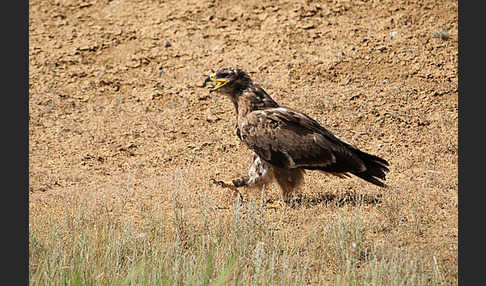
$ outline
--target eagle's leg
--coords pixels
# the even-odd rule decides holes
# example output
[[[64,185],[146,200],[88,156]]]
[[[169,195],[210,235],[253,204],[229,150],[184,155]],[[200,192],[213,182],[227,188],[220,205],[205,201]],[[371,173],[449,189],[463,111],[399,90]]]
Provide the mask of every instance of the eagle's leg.
[[[250,176],[241,176],[243,177],[233,179],[230,181],[220,181],[213,179],[211,179],[211,182],[215,184],[219,185],[222,187],[231,189],[236,191],[238,187],[240,187],[249,186],[248,182],[250,178],[248,177]]]
[[[226,188],[233,189],[231,190],[237,191],[237,188],[242,187],[247,187],[254,188],[263,187],[263,185],[268,184],[273,179],[272,170],[269,164],[262,160],[255,154],[254,159],[251,165],[247,175],[242,176],[238,178],[235,178],[228,182],[224,181],[220,181],[212,180],[214,183]]]
[[[289,169],[279,168],[275,167],[274,173],[275,179],[280,188],[282,192],[282,196],[285,202],[290,202],[299,188],[302,184],[304,180],[304,176],[305,170],[296,168],[294,169]]]
[[[234,183],[234,180],[230,181],[231,182],[225,181],[218,181],[214,179],[211,179],[211,182],[215,184],[219,185],[224,188],[228,188],[234,191],[234,193],[240,197],[241,200],[243,198],[241,194],[237,189],[238,185]]]

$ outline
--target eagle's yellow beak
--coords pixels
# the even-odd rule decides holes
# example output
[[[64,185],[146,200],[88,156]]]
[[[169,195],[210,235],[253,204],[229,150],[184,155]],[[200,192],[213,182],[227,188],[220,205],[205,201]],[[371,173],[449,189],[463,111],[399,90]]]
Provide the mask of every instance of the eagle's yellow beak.
[[[210,88],[209,92],[212,92],[218,89],[227,83],[228,81],[224,79],[218,79],[216,78],[214,73],[212,74],[206,78],[203,84],[203,87],[205,87],[208,82],[215,82],[216,84]]]

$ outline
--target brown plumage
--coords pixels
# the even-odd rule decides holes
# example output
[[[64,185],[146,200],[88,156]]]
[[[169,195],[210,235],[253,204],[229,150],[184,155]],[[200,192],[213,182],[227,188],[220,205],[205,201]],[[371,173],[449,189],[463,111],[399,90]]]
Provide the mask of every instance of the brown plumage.
[[[305,114],[290,108],[278,105],[260,86],[253,82],[247,74],[239,68],[225,67],[205,79],[204,86],[209,82],[215,83],[210,92],[217,91],[229,97],[235,106],[237,120],[236,129],[237,135],[254,154],[253,162],[247,175],[233,180],[229,183],[218,181],[221,185],[235,189],[242,186],[257,187],[275,181],[281,187],[283,198],[287,201],[302,183],[305,170],[316,170],[342,177],[346,177],[352,174],[380,187],[384,187],[385,174],[388,170],[388,162],[381,158],[362,151],[339,138],[323,127],[316,121]]]

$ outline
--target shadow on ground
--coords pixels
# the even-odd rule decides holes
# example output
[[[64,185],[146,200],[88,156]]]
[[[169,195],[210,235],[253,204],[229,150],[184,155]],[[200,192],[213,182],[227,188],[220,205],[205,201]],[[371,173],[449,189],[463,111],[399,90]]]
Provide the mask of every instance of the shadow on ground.
[[[374,205],[378,204],[382,202],[381,198],[382,196],[381,194],[375,195],[363,194],[359,194],[352,192],[348,191],[343,193],[338,194],[327,192],[321,193],[316,196],[309,196],[303,195],[288,202],[287,202],[291,208],[299,208],[303,207],[307,208],[323,204],[327,205],[331,205],[339,207],[342,207],[346,205],[358,206],[361,205]],[[269,205],[275,204],[275,200],[270,199],[265,202]]]

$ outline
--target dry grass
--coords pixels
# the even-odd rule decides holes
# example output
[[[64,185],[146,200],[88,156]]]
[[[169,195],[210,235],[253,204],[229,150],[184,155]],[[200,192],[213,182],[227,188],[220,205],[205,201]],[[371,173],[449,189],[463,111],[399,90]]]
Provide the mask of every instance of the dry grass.
[[[393,190],[386,196],[366,197],[344,193],[304,199],[297,205],[276,210],[266,208],[266,202],[260,194],[254,194],[244,201],[237,199],[223,208],[210,198],[187,192],[190,188],[181,173],[164,178],[168,186],[158,191],[166,194],[166,201],[162,203],[144,199],[129,189],[109,199],[110,193],[103,195],[71,194],[64,197],[65,206],[56,206],[53,198],[51,208],[43,208],[43,215],[32,216],[29,241],[30,285],[304,285],[457,285],[456,261],[443,260],[450,255],[447,245],[438,244],[433,247],[416,248],[405,245],[417,243],[407,240],[416,237],[422,231],[417,217],[412,217],[404,224],[403,202]],[[129,212],[125,207],[131,199],[139,202]],[[405,210],[409,216],[418,210]],[[199,207],[194,206],[196,196]],[[293,216],[302,217],[298,222]],[[45,207],[51,203],[46,199]]]

